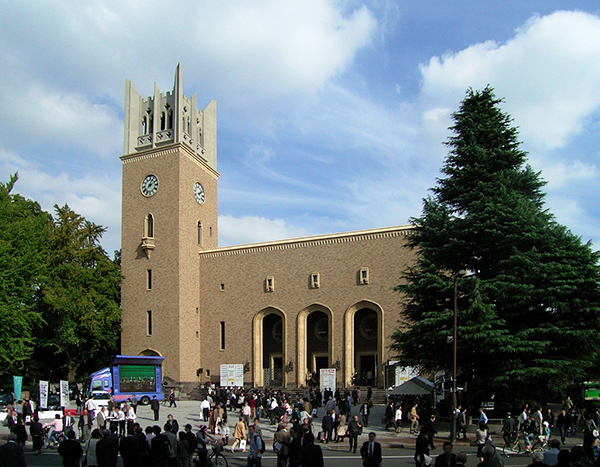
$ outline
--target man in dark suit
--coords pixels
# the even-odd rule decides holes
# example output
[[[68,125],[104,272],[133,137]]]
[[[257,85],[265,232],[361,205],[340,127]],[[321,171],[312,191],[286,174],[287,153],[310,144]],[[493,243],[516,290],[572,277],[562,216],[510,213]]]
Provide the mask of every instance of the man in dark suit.
[[[364,467],[380,467],[382,462],[382,457],[381,444],[375,440],[377,435],[373,432],[370,432],[368,436],[369,437],[368,441],[364,442],[360,450],[361,455],[363,464]]]
[[[435,467],[451,467],[457,464],[457,456],[454,454],[452,452],[453,447],[451,442],[447,441],[443,443],[443,453],[437,456],[435,460]]]
[[[66,433],[67,439],[61,442],[58,448],[58,452],[61,456],[63,460],[63,467],[79,467],[79,462],[83,454],[83,450],[81,446],[81,443],[75,440],[75,432],[72,430]]]
[[[157,396],[153,396],[153,398],[150,405],[151,405],[151,408],[154,414],[154,421],[158,421],[159,419],[159,414],[160,406],[159,402],[156,397]]]
[[[314,444],[314,435],[311,433],[306,433],[303,446],[300,449],[300,467],[324,467],[324,463],[323,454],[320,446]]]
[[[8,442],[0,447],[0,465],[3,467],[26,467],[26,463],[25,461],[23,447],[16,443],[17,435],[11,432],[8,436]]]
[[[323,438],[327,444],[331,439],[331,437],[333,429],[333,420],[331,416],[331,414],[328,410],[322,420],[322,426]]]
[[[113,467],[117,466],[118,460],[118,447],[112,439],[109,431],[104,431],[102,439],[97,442],[96,447],[96,455],[99,467]]]

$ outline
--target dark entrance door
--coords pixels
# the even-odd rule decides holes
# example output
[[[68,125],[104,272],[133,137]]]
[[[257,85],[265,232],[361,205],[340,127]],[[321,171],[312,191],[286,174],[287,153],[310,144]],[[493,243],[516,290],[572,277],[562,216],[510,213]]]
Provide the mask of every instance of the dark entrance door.
[[[360,378],[363,382],[363,384],[370,386],[377,386],[376,375],[376,355],[361,355],[360,358]]]
[[[328,368],[328,357],[326,356],[322,356],[318,357],[315,357],[315,363],[316,367],[315,370],[317,374],[320,374],[320,369],[324,368]]]

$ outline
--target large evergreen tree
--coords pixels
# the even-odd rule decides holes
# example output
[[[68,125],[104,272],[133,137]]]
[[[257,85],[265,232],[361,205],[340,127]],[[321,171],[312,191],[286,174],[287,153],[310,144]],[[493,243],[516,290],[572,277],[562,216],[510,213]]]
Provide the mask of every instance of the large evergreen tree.
[[[85,374],[98,368],[89,368],[90,363],[95,362],[98,355],[107,356],[115,353],[120,333],[120,293],[121,275],[119,262],[110,259],[99,244],[104,228],[85,219],[66,206],[61,207],[55,206],[56,214],[53,219],[51,232],[48,238],[47,276],[40,290],[41,301],[39,305],[45,324],[37,334],[36,359],[43,367],[52,369],[54,380],[58,377],[74,379],[81,368]]]
[[[42,210],[38,203],[12,192],[18,178],[16,174],[6,183],[0,184],[0,382],[8,383],[12,374],[23,374],[29,384],[35,377],[55,381],[67,377],[72,380],[78,375],[83,376],[105,364],[109,356],[117,351],[120,332],[120,253],[112,261],[99,244],[104,228],[88,221],[67,207],[56,207],[55,217]]]
[[[422,216],[411,220],[415,227],[408,246],[419,252],[416,263],[404,272],[402,283],[395,289],[405,294],[404,320],[393,336],[393,347],[405,365],[418,366],[427,371],[451,370],[453,346],[449,344],[453,320],[453,275],[461,270],[470,270],[474,275],[458,279],[458,357],[460,377],[480,398],[502,393],[509,398],[542,400],[573,382],[597,377],[600,342],[600,281],[599,255],[554,219],[544,206],[543,181],[527,164],[510,117],[501,110],[492,88],[481,91],[469,90],[458,111],[453,114],[453,135],[448,141],[449,153],[432,196],[425,200]]]

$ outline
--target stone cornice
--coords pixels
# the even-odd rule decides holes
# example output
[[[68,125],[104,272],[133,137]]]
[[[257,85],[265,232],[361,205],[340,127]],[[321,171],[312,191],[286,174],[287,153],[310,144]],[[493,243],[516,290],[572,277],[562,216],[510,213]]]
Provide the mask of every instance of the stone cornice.
[[[209,258],[238,255],[259,252],[294,249],[352,242],[403,236],[409,235],[415,228],[411,225],[399,226],[341,233],[283,240],[253,244],[227,247],[201,251],[199,253],[201,257]]]
[[[146,151],[121,156],[122,163],[127,164],[164,156],[180,152],[186,156],[191,160],[204,168],[211,175],[216,179],[221,175],[204,160],[183,144],[179,143],[174,144],[161,148],[150,149]]]

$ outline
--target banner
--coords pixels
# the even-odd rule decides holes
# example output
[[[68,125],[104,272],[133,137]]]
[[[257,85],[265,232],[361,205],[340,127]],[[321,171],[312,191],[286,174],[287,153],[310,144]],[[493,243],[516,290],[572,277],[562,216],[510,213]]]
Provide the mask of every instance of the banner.
[[[243,379],[244,373],[243,364],[220,364],[220,385],[223,387],[227,387],[231,386],[238,387],[243,387],[244,384]]]
[[[39,381],[39,407],[46,408],[47,408],[48,404],[48,400],[49,382],[47,381]]]
[[[320,369],[320,388],[322,393],[325,389],[329,389],[332,391],[336,391],[336,369]]]
[[[21,398],[22,386],[23,377],[21,376],[13,376],[13,388],[14,396],[15,400],[20,400]]]
[[[67,407],[69,403],[69,385],[68,381],[61,380],[60,383],[60,405],[63,407]]]

